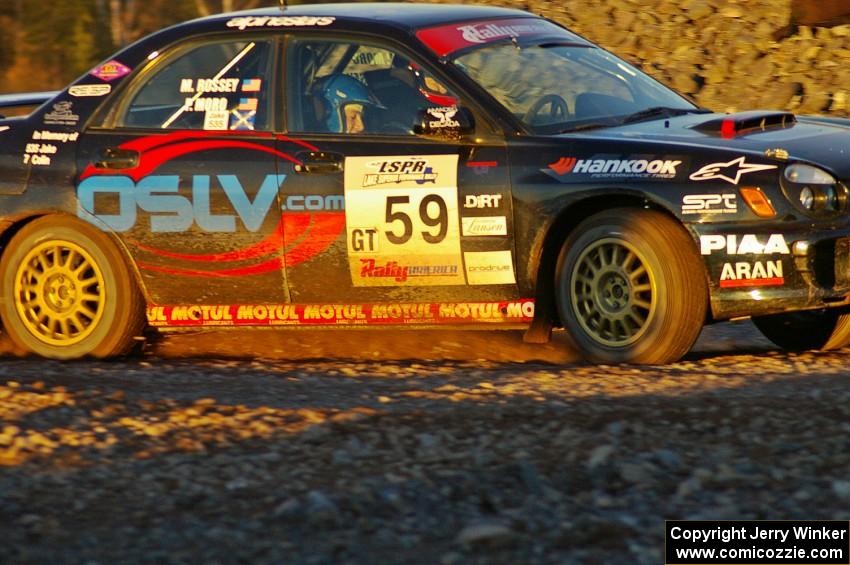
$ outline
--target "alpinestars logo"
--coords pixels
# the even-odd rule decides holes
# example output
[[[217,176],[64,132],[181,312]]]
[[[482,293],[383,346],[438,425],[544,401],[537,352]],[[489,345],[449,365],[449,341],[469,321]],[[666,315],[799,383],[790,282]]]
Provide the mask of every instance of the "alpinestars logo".
[[[688,177],[694,181],[723,180],[732,184],[737,185],[743,175],[755,172],[776,169],[777,165],[768,165],[749,163],[746,162],[746,157],[743,156],[728,162],[708,164],[692,174]]]
[[[588,159],[580,159],[573,157],[562,157],[542,171],[561,182],[568,182],[576,175],[587,175],[591,178],[634,178],[657,179],[674,179],[677,174],[677,167],[682,164],[682,160],[677,160],[661,158],[643,158],[633,159],[611,158],[607,156],[601,155]]]

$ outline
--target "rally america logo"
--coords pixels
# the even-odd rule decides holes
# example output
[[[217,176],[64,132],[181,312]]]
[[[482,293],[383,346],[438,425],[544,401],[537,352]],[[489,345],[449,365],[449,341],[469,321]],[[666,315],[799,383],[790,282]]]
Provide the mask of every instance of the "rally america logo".
[[[599,155],[589,159],[580,159],[573,157],[562,157],[541,171],[561,182],[569,182],[576,179],[575,175],[588,175],[592,178],[628,178],[651,179],[674,179],[677,175],[678,167],[682,164],[682,160],[649,157],[636,159],[609,158],[610,156]]]
[[[501,25],[493,24],[483,24],[460,26],[458,29],[462,34],[463,39],[471,43],[479,44],[505,37],[513,37],[545,32],[547,28],[543,25],[535,23],[524,24]]]

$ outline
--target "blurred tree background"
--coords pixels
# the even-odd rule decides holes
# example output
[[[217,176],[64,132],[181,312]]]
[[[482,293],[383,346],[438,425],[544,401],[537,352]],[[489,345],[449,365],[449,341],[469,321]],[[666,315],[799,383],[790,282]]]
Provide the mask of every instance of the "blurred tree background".
[[[56,2],[40,0],[0,0],[0,80],[0,93],[49,90],[62,87],[120,48],[151,32],[181,21],[221,12],[279,5],[277,0],[63,0]],[[289,4],[303,3],[289,0]]]

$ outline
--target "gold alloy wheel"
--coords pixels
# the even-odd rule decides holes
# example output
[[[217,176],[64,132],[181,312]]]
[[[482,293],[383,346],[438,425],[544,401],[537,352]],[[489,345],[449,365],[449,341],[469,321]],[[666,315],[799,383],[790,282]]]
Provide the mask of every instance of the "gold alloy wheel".
[[[615,347],[627,346],[640,338],[647,329],[656,309],[656,285],[653,274],[645,267],[646,261],[636,249],[624,240],[613,238],[606,238],[595,241],[584,250],[573,268],[570,298],[579,323],[588,336],[604,346]]]
[[[39,244],[27,254],[16,271],[14,282],[14,295],[19,316],[26,329],[44,343],[57,346],[69,346],[80,342],[92,333],[102,318],[106,299],[104,279],[101,270],[88,252],[75,243],[61,240],[49,240]]]

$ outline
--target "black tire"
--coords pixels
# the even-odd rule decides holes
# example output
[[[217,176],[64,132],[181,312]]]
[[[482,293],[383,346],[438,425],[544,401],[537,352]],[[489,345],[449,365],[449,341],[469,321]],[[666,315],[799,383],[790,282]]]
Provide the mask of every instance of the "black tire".
[[[704,325],[708,300],[708,290],[704,269],[692,238],[678,222],[657,211],[631,208],[620,208],[599,213],[583,221],[563,244],[556,271],[556,300],[561,321],[577,348],[590,361],[607,363],[661,364],[675,362],[690,350]]]
[[[837,312],[833,310],[818,310],[812,311],[797,312],[753,318],[753,322],[765,337],[781,348],[792,351],[819,350],[829,350],[840,349],[850,344],[850,314]]]
[[[45,357],[57,359],[71,359],[89,356],[104,358],[129,353],[135,342],[134,337],[140,335],[145,325],[145,302],[120,251],[108,235],[89,224],[66,216],[51,215],[37,219],[22,228],[11,240],[0,261],[0,312],[5,330],[16,345],[26,351]]]

